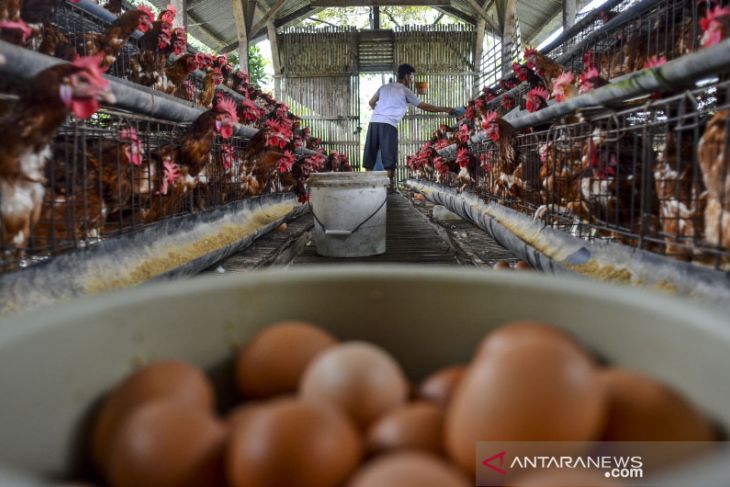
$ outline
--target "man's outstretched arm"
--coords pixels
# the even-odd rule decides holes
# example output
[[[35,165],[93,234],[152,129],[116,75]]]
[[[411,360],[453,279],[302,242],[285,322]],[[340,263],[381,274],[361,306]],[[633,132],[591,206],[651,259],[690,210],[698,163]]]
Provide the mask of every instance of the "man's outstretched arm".
[[[454,110],[452,108],[435,106],[424,102],[422,102],[416,107],[423,110],[434,113],[444,113],[453,114]]]

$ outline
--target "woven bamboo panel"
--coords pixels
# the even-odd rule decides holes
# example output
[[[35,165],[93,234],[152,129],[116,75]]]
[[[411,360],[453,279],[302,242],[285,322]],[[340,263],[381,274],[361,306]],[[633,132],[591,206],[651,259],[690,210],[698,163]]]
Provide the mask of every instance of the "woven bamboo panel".
[[[359,166],[360,157],[359,136],[360,115],[359,106],[359,78],[355,75],[300,77],[276,77],[276,88],[277,98],[284,101],[294,113],[302,118],[303,126],[309,127],[313,135],[320,138],[326,151],[334,150],[347,154],[353,167]]]
[[[406,26],[397,28],[394,33],[395,37],[394,56],[396,66],[403,63],[411,64],[418,72],[439,73],[462,73],[474,71],[474,46],[476,33],[473,26],[451,25],[437,25],[435,26]]]
[[[286,30],[278,36],[280,53],[282,64],[282,73],[288,76],[314,76],[352,74],[357,73],[357,32],[349,27],[331,27],[326,29],[300,28]]]

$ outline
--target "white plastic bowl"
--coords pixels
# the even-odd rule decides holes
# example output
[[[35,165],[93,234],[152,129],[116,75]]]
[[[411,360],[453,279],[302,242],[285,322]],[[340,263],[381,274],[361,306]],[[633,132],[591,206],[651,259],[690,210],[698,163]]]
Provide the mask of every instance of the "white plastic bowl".
[[[444,365],[466,361],[487,331],[507,321],[525,318],[539,319],[561,326],[610,362],[641,370],[678,388],[724,425],[730,425],[730,321],[719,312],[703,309],[681,299],[581,280],[558,279],[527,272],[489,272],[452,268],[350,266],[334,268],[311,268],[201,278],[169,284],[152,285],[100,297],[88,298],[0,321],[0,464],[0,485],[27,485],[18,480],[8,481],[11,471],[47,479],[64,475],[69,469],[72,451],[78,445],[80,426],[101,395],[142,362],[170,358],[185,359],[210,370],[230,360],[233,348],[263,326],[287,318],[311,320],[334,332],[341,339],[364,339],[380,344],[396,355],[414,381]]]

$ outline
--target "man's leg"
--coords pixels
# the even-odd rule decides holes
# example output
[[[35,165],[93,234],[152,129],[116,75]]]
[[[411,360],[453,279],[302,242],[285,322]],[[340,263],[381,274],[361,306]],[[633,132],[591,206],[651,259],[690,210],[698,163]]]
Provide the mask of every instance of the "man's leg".
[[[395,190],[395,173],[397,162],[398,140],[398,133],[396,128],[388,124],[383,124],[381,133],[380,134],[380,148],[382,157],[383,165],[389,176],[391,181],[391,190]]]
[[[379,148],[379,135],[378,124],[370,123],[368,127],[363,155],[363,167],[368,171],[372,170],[375,164]]]

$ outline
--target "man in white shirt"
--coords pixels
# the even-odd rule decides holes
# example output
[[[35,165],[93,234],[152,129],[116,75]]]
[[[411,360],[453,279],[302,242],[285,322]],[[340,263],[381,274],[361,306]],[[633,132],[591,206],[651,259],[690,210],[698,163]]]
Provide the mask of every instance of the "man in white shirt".
[[[405,115],[409,104],[426,111],[436,113],[454,113],[452,108],[434,106],[421,101],[409,88],[413,84],[415,70],[411,65],[403,64],[398,67],[398,81],[381,86],[369,102],[370,106],[374,111],[368,129],[364,151],[363,164],[367,171],[374,169],[379,152],[384,169],[387,170],[393,187],[393,176],[397,161],[398,139],[397,125]]]

